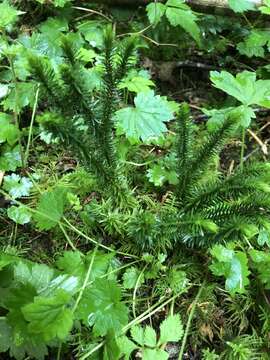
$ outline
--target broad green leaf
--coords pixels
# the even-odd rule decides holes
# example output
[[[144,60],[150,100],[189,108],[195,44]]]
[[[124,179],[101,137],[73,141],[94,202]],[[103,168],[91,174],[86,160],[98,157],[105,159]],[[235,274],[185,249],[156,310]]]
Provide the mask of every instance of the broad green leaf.
[[[127,336],[122,336],[117,338],[117,343],[120,349],[122,355],[124,355],[124,360],[129,360],[132,353],[132,352],[138,348],[138,346],[134,344],[131,340],[129,340]]]
[[[52,228],[57,225],[58,221],[60,220],[63,215],[65,202],[66,198],[66,193],[65,189],[59,187],[52,190],[46,192],[42,194],[37,207],[37,213],[34,214],[34,218],[37,223],[38,228],[41,230],[48,230]]]
[[[144,332],[144,345],[145,345],[149,347],[155,347],[157,342],[156,334],[155,330],[151,327],[150,326],[146,326]]]
[[[4,0],[0,5],[0,15],[1,13],[0,20],[0,31],[7,27],[11,26],[14,23],[18,20],[18,16],[24,13],[25,12],[19,11],[15,8],[16,7],[11,6],[7,0]]]
[[[71,0],[54,0],[50,3],[56,7],[63,7],[71,2]],[[38,2],[42,4],[46,4],[47,2],[47,0],[35,0]]]
[[[269,248],[270,246],[270,235],[269,231],[264,228],[262,228],[262,230],[261,228],[257,239],[258,245],[262,246],[267,245]]]
[[[8,217],[16,223],[22,225],[23,225],[30,222],[32,215],[30,211],[24,206],[23,205],[21,206],[12,206],[8,208],[7,213]]]
[[[211,80],[216,88],[220,89],[232,96],[246,106],[253,105],[259,105],[263,106],[270,107],[270,80],[260,80],[256,81],[256,72],[245,71],[236,75],[236,77],[226,71],[216,72],[218,71],[213,71],[209,74],[211,75]]]
[[[265,251],[261,251],[253,249],[249,250],[249,254],[253,262],[253,268],[258,272],[258,276],[261,281],[264,285],[266,289],[270,289],[270,253]]]
[[[57,267],[63,271],[68,274],[77,276],[83,281],[85,277],[87,271],[92,260],[93,252],[89,252],[84,258],[78,250],[77,252],[71,251],[66,251],[56,262]],[[103,275],[107,272],[108,268],[114,254],[106,254],[102,252],[96,252],[94,258],[89,280],[93,281],[97,278]]]
[[[184,333],[184,332],[179,313],[174,315],[171,315],[162,322],[160,326],[160,337],[158,343],[160,345],[165,344],[168,342],[176,342],[180,341]]]
[[[257,117],[256,116],[256,115],[252,108],[244,105],[240,105],[242,106],[228,108],[207,110],[205,108],[203,111],[206,115],[210,116],[209,120],[207,122],[207,127],[209,131],[213,131],[215,130],[223,124],[225,120],[229,119],[227,118],[235,119],[235,122],[245,128],[249,127],[250,124],[252,119]]]
[[[236,293],[246,293],[246,287],[249,283],[248,275],[249,275],[248,265],[248,261],[247,257],[245,253],[239,251],[235,251],[231,249],[228,249],[222,245],[215,245],[211,251],[211,254],[215,259],[210,267],[210,268],[214,275],[219,276],[223,276],[226,278],[225,287],[230,293],[232,296]]]
[[[4,267],[17,261],[19,259],[16,256],[10,255],[4,252],[0,252],[0,269],[1,271]]]
[[[142,352],[142,356],[143,360],[154,360],[152,359],[159,360],[166,360],[169,358],[169,354],[165,351],[161,349],[154,349],[145,348]]]
[[[20,82],[15,85],[12,89],[8,95],[2,102],[5,111],[7,110],[18,111],[16,112],[21,111],[24,107],[28,106],[28,105],[32,107],[34,103],[36,91],[36,85],[34,82],[30,83],[24,82]]]
[[[116,118],[117,124],[119,132],[125,133],[128,138],[135,141],[139,141],[141,138],[143,142],[153,137],[158,137],[167,131],[166,125],[164,123],[173,119],[173,114],[170,109],[167,102],[159,96],[155,96],[153,90],[146,93],[139,93],[134,99],[135,107],[129,107],[116,111]]]
[[[113,331],[110,331],[106,337],[106,341],[104,347],[103,356],[102,360],[116,360],[120,359],[120,354],[121,352],[117,342],[116,339],[115,335]]]
[[[57,259],[56,264],[58,268],[68,274],[78,276],[83,276],[86,270],[83,258],[82,259],[82,254],[78,251],[66,251]]]
[[[241,54],[250,57],[256,56],[257,57],[264,57],[265,55],[265,49],[270,47],[270,32],[268,31],[256,30],[252,30],[249,35],[245,38],[243,42],[238,43],[237,48],[240,53]]]
[[[17,310],[12,310],[7,316],[8,323],[12,328],[12,336],[13,340],[10,346],[9,352],[11,357],[13,357],[18,360],[23,360],[29,357],[38,360],[44,360],[48,353],[45,343],[41,340],[39,336],[33,334],[29,334],[27,330],[27,323],[23,317],[22,313]]]
[[[28,284],[32,285],[36,289],[37,293],[47,288],[51,281],[53,277],[54,273],[53,269],[49,268],[46,264],[38,264],[36,263],[32,266],[21,261],[14,268],[14,277],[17,282],[27,285]]]
[[[264,5],[260,7],[259,8],[259,9],[263,14],[270,15],[270,1],[268,0],[264,0],[263,3]]]
[[[2,317],[1,316],[0,323],[0,353],[6,352],[8,350],[12,343],[12,329],[7,322],[6,318]]]
[[[168,181],[169,184],[175,185],[178,183],[178,179],[176,171],[167,169],[164,165],[160,164],[154,164],[151,168],[147,170],[147,174],[146,175],[150,182],[151,182],[156,186],[160,186],[164,185],[164,183]]]
[[[131,289],[135,288],[136,284],[138,280],[139,274],[140,276],[140,271],[135,267],[129,267],[125,272],[123,276],[123,285],[125,289]],[[144,281],[144,277],[142,275],[137,286],[140,287],[141,285]]]
[[[199,45],[201,41],[200,30],[196,22],[197,21],[197,17],[190,8],[190,7],[184,4],[182,0],[170,0],[165,4],[167,5],[166,12],[166,16],[168,20],[172,26],[181,26]]]
[[[20,134],[20,132],[16,125],[12,123],[12,116],[4,113],[0,113],[0,144],[4,142],[6,142],[10,145],[12,146],[16,143],[19,138]]]
[[[0,154],[0,170],[5,171],[15,171],[17,168],[22,166],[21,156],[19,147],[18,145],[13,148],[12,148],[8,146],[3,146],[3,150]]]
[[[63,8],[65,6],[68,4],[70,4],[71,0],[54,0],[54,6]]]
[[[125,305],[121,301],[121,290],[115,281],[104,279],[96,279],[91,287],[87,288],[84,292],[83,296],[77,310],[77,314],[78,318],[82,319],[85,324],[90,325],[94,325],[93,329],[96,336],[104,336],[111,330],[117,333],[127,324],[128,318],[128,311]]]
[[[147,14],[150,24],[151,24],[155,25],[159,23],[166,10],[166,6],[164,4],[158,3],[151,3],[146,6]]]
[[[33,186],[32,182],[27,178],[25,177],[21,177],[14,173],[13,174],[5,176],[4,175],[4,180],[3,187],[14,199],[26,196],[29,196],[30,192],[30,191]]]
[[[126,88],[131,92],[139,93],[142,92],[146,92],[150,90],[150,88],[156,85],[150,80],[140,76],[134,76],[136,77],[128,78],[124,79],[119,85],[120,90],[121,89]]]
[[[86,63],[91,62],[97,57],[97,55],[95,51],[91,49],[88,49],[82,48],[77,52],[76,57],[76,58]]]
[[[22,311],[25,318],[29,323],[28,328],[29,331],[35,334],[40,334],[45,341],[49,341],[53,339],[57,338],[61,340],[65,340],[72,328],[73,322],[73,315],[71,310],[66,307],[71,297],[63,291],[58,291],[58,294],[53,297],[49,298],[41,297],[36,297],[33,303],[23,306]]]
[[[82,23],[78,26],[78,28],[79,32],[83,35],[85,39],[92,47],[100,49],[103,47],[103,34],[104,28],[103,30],[102,22],[89,20]]]
[[[58,40],[59,36],[60,33],[68,31],[68,23],[66,19],[62,17],[61,19],[60,17],[54,18],[50,17],[39,25],[39,29],[41,33],[45,34],[47,38],[53,41]]]
[[[6,84],[1,84],[0,82],[0,99],[4,98],[8,93],[9,91],[9,86]]]
[[[228,0],[228,3],[230,7],[234,12],[238,12],[240,13],[251,10],[255,10],[255,5],[252,1],[248,0]]]
[[[177,266],[173,266],[169,271],[168,276],[168,280],[167,282],[169,287],[172,291],[172,292],[176,294],[182,292],[184,292],[183,293],[187,291],[187,286],[189,281],[188,281],[186,273],[178,268]]]
[[[144,346],[144,329],[140,326],[136,325],[131,328],[131,336],[134,341],[141,346]]]

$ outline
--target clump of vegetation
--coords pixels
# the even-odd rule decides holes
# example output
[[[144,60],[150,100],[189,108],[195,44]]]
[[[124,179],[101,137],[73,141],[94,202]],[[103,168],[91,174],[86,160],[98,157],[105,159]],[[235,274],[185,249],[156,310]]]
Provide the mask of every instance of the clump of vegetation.
[[[270,254],[270,168],[268,160],[267,119],[270,103],[266,17],[270,11],[268,1],[256,9],[250,1],[230,1],[231,13],[217,16],[197,13],[182,0],[169,0],[164,3],[153,2],[136,12],[93,3],[86,8],[79,2],[67,0],[17,2],[4,0],[0,5],[1,112],[0,117],[0,187],[1,250],[0,257],[0,351],[4,358],[31,359],[143,359],[267,359],[269,351],[269,303],[268,299]],[[261,16],[254,24],[249,11],[257,11]],[[239,16],[232,27],[230,16]],[[195,69],[196,77],[188,68]]]

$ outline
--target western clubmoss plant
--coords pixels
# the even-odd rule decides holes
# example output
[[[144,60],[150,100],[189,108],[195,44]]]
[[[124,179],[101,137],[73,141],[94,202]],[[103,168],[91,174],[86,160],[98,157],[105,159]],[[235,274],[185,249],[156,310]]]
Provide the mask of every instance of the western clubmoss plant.
[[[127,180],[123,175],[116,151],[115,145],[113,116],[121,97],[117,89],[119,83],[127,73],[134,58],[134,53],[136,46],[136,40],[132,37],[126,39],[117,47],[115,40],[115,33],[109,25],[104,32],[104,51],[101,57],[101,88],[94,93],[90,90],[86,80],[86,69],[77,58],[73,43],[67,36],[62,38],[62,48],[67,60],[66,64],[61,65],[57,72],[53,67],[49,59],[31,54],[28,59],[31,74],[41,85],[51,111],[41,117],[41,122],[45,128],[58,137],[74,152],[78,155],[88,169],[94,173],[99,181],[100,189],[104,189],[115,202],[117,206],[124,207],[135,202],[128,187]]]
[[[205,179],[213,160],[220,152],[228,139],[235,134],[237,127],[236,118],[230,118],[221,125],[215,132],[211,133],[199,148],[194,149],[196,140],[192,127],[188,106],[183,103],[178,120],[177,139],[176,143],[178,183],[165,204],[160,206],[158,210],[147,215],[148,210],[131,217],[127,225],[129,237],[135,241],[134,252],[139,247],[141,251],[166,251],[169,247],[173,247],[177,244],[184,243],[188,246],[199,247],[208,247],[217,242],[236,241],[251,237],[257,234],[260,228],[270,228],[269,216],[270,208],[269,184],[270,176],[270,167],[268,163],[250,163],[238,168],[231,175],[218,172],[207,181]]]

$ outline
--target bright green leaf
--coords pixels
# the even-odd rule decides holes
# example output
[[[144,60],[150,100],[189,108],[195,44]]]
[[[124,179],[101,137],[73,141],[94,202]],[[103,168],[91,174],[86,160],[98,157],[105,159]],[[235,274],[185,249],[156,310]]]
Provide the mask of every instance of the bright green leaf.
[[[138,348],[138,346],[134,344],[131,340],[129,340],[127,336],[122,336],[118,338],[117,337],[117,342],[121,352],[121,354],[125,356],[124,359],[125,360],[129,360],[132,353],[132,352]]]
[[[165,344],[168,342],[176,342],[180,341],[184,333],[183,328],[179,313],[178,314],[168,316],[161,324],[160,327],[160,336],[158,344],[161,345],[161,344]]]
[[[220,89],[232,96],[246,106],[253,105],[270,106],[270,80],[260,80],[256,81],[256,73],[254,72],[246,71],[239,73],[235,77],[227,71],[216,72],[218,71],[213,71],[209,74],[211,75],[211,80],[216,88]]]
[[[0,156],[0,170],[5,171],[15,171],[17,168],[22,166],[22,164],[20,150],[20,149],[18,145],[17,146],[13,148],[7,147],[8,146],[3,147],[3,151]]]
[[[170,0],[166,2],[167,7],[166,12],[166,16],[168,20],[172,26],[181,26],[199,45],[201,41],[200,30],[196,22],[197,21],[197,17],[190,8],[190,7],[185,4],[180,0]]]
[[[48,230],[52,228],[57,225],[58,221],[60,220],[63,215],[65,202],[66,193],[65,189],[58,187],[51,191],[48,191],[42,194],[37,207],[37,213],[34,214],[34,219],[36,220],[38,228],[41,230]]]
[[[134,341],[141,346],[144,346],[144,331],[142,327],[137,325],[136,325],[131,328],[131,336]]]
[[[34,103],[36,91],[36,86],[34,82],[31,83],[21,82],[15,85],[12,89],[8,95],[3,101],[2,103],[5,111],[7,110],[18,111],[16,112],[21,111],[24,107],[28,106],[28,105],[32,107]]]
[[[156,338],[156,334],[155,330],[151,327],[150,326],[146,326],[144,332],[144,345],[151,347],[155,347],[156,345],[157,340]]]
[[[255,10],[255,4],[251,2],[253,1],[247,0],[228,0],[228,3],[230,7],[234,12],[238,12],[240,13],[251,10]]]
[[[123,285],[125,289],[131,289],[135,288],[136,284],[138,280],[139,274],[140,276],[140,271],[135,267],[129,267],[125,272],[123,276]],[[141,285],[144,281],[144,277],[142,276],[141,276],[137,286],[140,287]]]
[[[12,343],[12,329],[7,322],[6,318],[2,317],[0,319],[0,353],[6,352],[8,350]]]
[[[57,338],[63,340],[67,337],[72,327],[73,323],[73,315],[71,310],[66,307],[71,297],[63,291],[59,291],[55,296],[50,298],[40,297],[36,297],[33,303],[23,306],[22,311],[25,318],[29,323],[28,327],[29,331],[35,334],[39,334],[47,341]]]
[[[14,7],[10,5],[8,1],[4,0],[0,5],[0,15],[1,13],[0,22],[0,30],[2,30],[7,27],[10,26],[18,20],[18,16],[24,13],[25,12],[19,11]]]
[[[270,45],[270,32],[268,31],[256,30],[252,30],[249,35],[245,38],[243,42],[238,43],[237,48],[240,53],[241,54],[250,57],[256,56],[257,57],[264,57],[265,55],[266,44],[268,49]]]
[[[93,330],[96,336],[104,336],[111,330],[117,333],[127,324],[128,318],[128,311],[125,305],[121,301],[121,290],[114,280],[100,279],[96,279],[92,286],[86,289],[80,302],[77,311],[77,316],[84,321],[84,323],[90,326],[94,324]]]
[[[159,23],[166,10],[166,6],[164,4],[158,3],[151,3],[147,5],[146,10],[147,10],[147,14],[150,24],[157,25],[155,24]]]
[[[27,178],[25,177],[21,177],[14,173],[13,174],[5,176],[4,179],[3,187],[14,199],[26,196],[29,196],[30,192],[31,189],[33,185],[31,181]]]
[[[211,251],[212,256],[216,259],[210,267],[214,275],[219,276],[223,276],[226,278],[225,287],[230,293],[232,296],[236,293],[246,293],[246,287],[249,283],[248,275],[249,275],[248,265],[248,261],[247,257],[245,253],[239,251],[235,251],[231,249],[228,249],[222,245],[215,245]]]
[[[166,360],[169,358],[169,354],[165,351],[161,349],[153,349],[145,348],[142,353],[143,359],[144,360],[154,360],[152,359],[159,360]]]
[[[23,225],[30,222],[31,218],[31,213],[26,207],[22,205],[23,206],[12,206],[8,208],[7,213],[8,217],[16,223],[22,225]]]
[[[8,144],[12,146],[16,143],[19,138],[20,132],[16,125],[12,123],[12,116],[4,113],[0,113],[0,143],[6,142],[6,140]]]
[[[173,114],[169,108],[168,103],[159,96],[155,96],[153,90],[146,93],[139,93],[135,98],[135,107],[129,107],[116,111],[116,117],[117,125],[121,132],[125,133],[128,138],[137,141],[141,138],[144,141],[148,140],[152,137],[160,137],[167,129],[164,123],[173,119]]]

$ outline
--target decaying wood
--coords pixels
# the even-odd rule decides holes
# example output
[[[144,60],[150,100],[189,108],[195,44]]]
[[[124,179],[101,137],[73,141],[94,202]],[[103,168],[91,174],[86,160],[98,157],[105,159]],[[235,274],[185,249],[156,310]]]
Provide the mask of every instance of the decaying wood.
[[[84,3],[93,3],[93,2],[106,4],[109,5],[122,5],[133,6],[146,5],[149,3],[155,1],[153,0],[95,0],[89,1],[85,0]],[[203,7],[208,8],[206,7],[219,8],[227,8],[229,7],[228,2],[228,0],[187,0],[187,3],[192,6],[196,6]],[[262,5],[263,1],[264,0],[247,0],[249,1],[257,6],[258,6]],[[165,2],[162,0],[157,0],[157,2]]]

